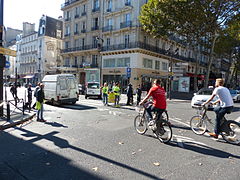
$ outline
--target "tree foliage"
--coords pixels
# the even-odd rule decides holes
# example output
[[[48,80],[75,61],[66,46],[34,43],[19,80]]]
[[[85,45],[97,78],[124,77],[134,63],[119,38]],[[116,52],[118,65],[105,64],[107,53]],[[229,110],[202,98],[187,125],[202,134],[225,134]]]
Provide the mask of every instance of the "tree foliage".
[[[227,37],[233,39],[240,36],[239,22],[240,2],[239,0],[149,0],[147,4],[143,5],[141,13],[139,18],[144,30],[150,34],[156,37],[168,37],[173,34],[179,35],[185,38],[188,43],[196,47],[200,45],[205,46],[210,50],[209,54],[210,58],[208,65],[206,84],[208,83],[208,79],[212,62],[213,53],[217,40],[220,36],[224,29],[228,29],[229,35],[223,37],[223,39]]]

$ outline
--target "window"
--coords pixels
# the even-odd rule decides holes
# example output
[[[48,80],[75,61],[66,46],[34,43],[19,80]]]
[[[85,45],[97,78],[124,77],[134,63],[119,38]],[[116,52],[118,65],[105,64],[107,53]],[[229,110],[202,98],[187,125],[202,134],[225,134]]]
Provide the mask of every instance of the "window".
[[[155,61],[155,68],[156,70],[160,70],[160,61]]]
[[[86,22],[84,20],[82,23],[82,30],[85,30],[86,28]]]
[[[61,78],[59,79],[60,85],[60,89],[63,90],[67,89],[66,79],[64,78],[65,79]]]
[[[79,47],[79,40],[77,38],[74,42],[74,47]]]
[[[97,65],[97,63],[98,55],[92,55],[92,63],[93,65]]]
[[[107,48],[109,48],[110,44],[110,38],[107,38]]]
[[[75,23],[74,32],[75,34],[78,33],[78,23]]]
[[[65,44],[65,49],[66,49],[70,48],[70,44],[69,46],[70,42],[68,41],[66,41]]]
[[[107,26],[112,26],[112,19],[110,18],[111,19],[107,19]]]
[[[108,0],[107,3],[107,11],[111,11],[112,7],[112,0]]]
[[[75,17],[78,17],[80,13],[80,7],[76,7],[75,10]]]
[[[152,60],[144,58],[143,61],[143,67],[146,68],[151,68],[152,69],[153,68],[153,64]]]
[[[75,55],[74,60],[74,64],[76,67],[78,63],[78,59]]]
[[[93,9],[99,9],[99,0],[94,0],[93,3]]]
[[[69,66],[70,64],[70,59],[65,59],[65,66]]]
[[[94,18],[93,21],[93,27],[98,27],[98,18]]]
[[[168,63],[164,62],[162,62],[162,70],[166,70],[167,72],[168,68]]]
[[[117,62],[116,67],[128,67],[130,64],[130,58],[120,58],[116,60],[118,61]]]
[[[131,21],[131,14],[129,13],[127,14],[125,14],[125,21],[127,22]]]
[[[103,66],[106,67],[115,67],[115,59],[105,59],[104,62]]]
[[[92,40],[93,48],[97,48],[98,40],[97,41],[97,36],[93,36]]]
[[[86,13],[86,4],[84,4],[83,7],[83,13]]]
[[[70,20],[70,13],[71,12],[67,11],[65,13],[65,20]]]
[[[70,26],[68,26],[70,25],[66,26],[65,31],[65,35],[70,35]]]
[[[129,47],[129,35],[125,35],[124,38],[125,38],[124,42],[125,48]]]
[[[85,38],[82,38],[82,47],[86,46],[85,45]]]

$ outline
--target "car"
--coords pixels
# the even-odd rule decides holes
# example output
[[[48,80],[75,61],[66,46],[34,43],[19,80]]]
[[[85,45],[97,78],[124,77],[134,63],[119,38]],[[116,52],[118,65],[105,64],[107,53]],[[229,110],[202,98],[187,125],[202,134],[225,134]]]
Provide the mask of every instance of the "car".
[[[85,99],[87,99],[89,97],[99,97],[97,98],[101,99],[101,90],[100,83],[98,82],[88,82],[86,88]]]
[[[233,90],[231,89],[229,90],[231,95],[234,102],[239,102],[240,100],[240,91],[236,90]]]
[[[85,86],[81,84],[78,84],[79,95],[80,94],[82,94],[82,96],[85,92]]]
[[[214,89],[213,87],[208,87],[210,88],[204,88],[200,89],[197,93],[194,93],[194,95],[191,101],[191,104],[192,108],[196,108],[198,107],[205,102],[210,98]],[[215,96],[213,100],[210,102],[213,102],[217,100],[218,98]],[[210,104],[208,108],[211,109],[213,109],[213,106]]]

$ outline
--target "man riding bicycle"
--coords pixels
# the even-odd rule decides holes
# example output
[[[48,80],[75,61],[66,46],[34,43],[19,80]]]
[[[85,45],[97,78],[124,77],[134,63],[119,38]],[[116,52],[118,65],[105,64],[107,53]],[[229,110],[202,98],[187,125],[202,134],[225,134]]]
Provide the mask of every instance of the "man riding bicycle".
[[[149,119],[149,124],[147,125],[151,126],[155,124],[155,120],[154,122],[151,111],[157,111],[160,117],[162,114],[166,109],[166,105],[165,90],[160,86],[161,82],[158,78],[157,80],[155,80],[153,85],[151,89],[149,91],[147,95],[139,104],[140,105],[141,105],[148,100],[151,95],[153,99],[153,105],[151,105],[148,107],[146,109]]]
[[[216,96],[218,97],[218,100],[212,103],[213,104],[217,104],[219,101],[221,105],[213,109],[216,114],[216,122],[215,127],[214,129],[215,133],[209,133],[209,135],[215,137],[213,138],[218,138],[220,127],[221,121],[225,114],[231,112],[233,108],[233,102],[232,97],[230,93],[228,88],[224,87],[223,88],[224,82],[224,80],[220,78],[218,78],[217,80],[216,78],[215,87],[216,87],[213,92],[210,98],[204,103],[203,102],[203,106],[207,104]]]

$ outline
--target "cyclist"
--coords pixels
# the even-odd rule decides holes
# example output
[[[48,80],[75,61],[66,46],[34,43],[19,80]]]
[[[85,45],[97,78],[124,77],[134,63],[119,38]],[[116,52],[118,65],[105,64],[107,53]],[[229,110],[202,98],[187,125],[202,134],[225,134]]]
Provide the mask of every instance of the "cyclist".
[[[232,97],[230,93],[228,88],[224,87],[223,88],[224,82],[224,80],[220,78],[218,78],[217,80],[216,78],[215,87],[216,87],[213,92],[210,98],[204,103],[202,104],[204,105],[208,104],[216,95],[218,98],[219,99],[211,104],[217,104],[219,101],[221,105],[213,109],[216,114],[216,122],[215,127],[214,129],[215,133],[209,133],[209,135],[215,138],[218,138],[221,121],[221,120],[224,116],[226,113],[230,113],[232,111],[233,107],[233,102]]]
[[[147,107],[146,110],[149,118],[149,122],[148,125],[151,126],[155,124],[155,120],[154,122],[151,111],[157,111],[159,113],[159,117],[166,109],[166,105],[167,105],[166,101],[165,92],[164,88],[163,88],[160,86],[161,82],[158,78],[157,80],[155,80],[153,85],[149,91],[147,95],[139,104],[140,105],[141,105],[148,100],[151,95],[153,99],[153,104]]]

